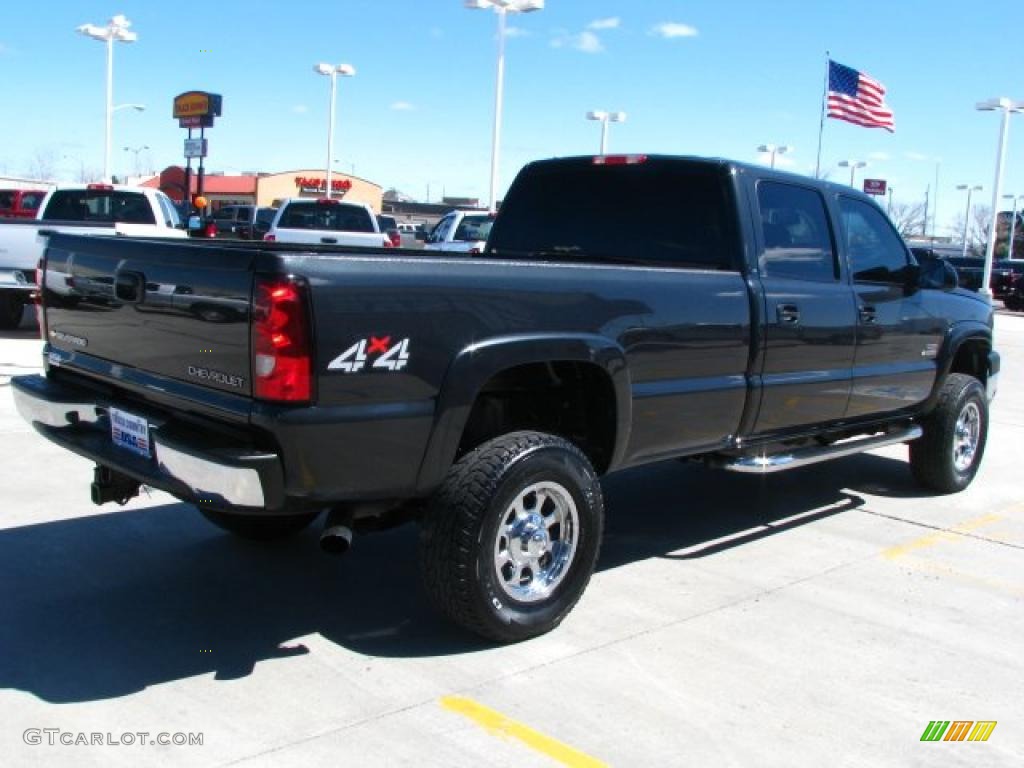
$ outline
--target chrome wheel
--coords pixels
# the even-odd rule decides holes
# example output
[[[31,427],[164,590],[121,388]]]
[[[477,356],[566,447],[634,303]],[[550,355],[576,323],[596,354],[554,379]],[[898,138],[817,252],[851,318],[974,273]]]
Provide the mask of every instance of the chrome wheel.
[[[515,600],[528,603],[542,600],[550,596],[568,573],[576,552],[579,534],[579,517],[575,502],[569,491],[560,484],[552,482],[539,482],[531,485],[522,490],[506,510],[498,527],[494,548],[494,562],[498,583],[507,596]]]
[[[977,404],[973,402],[968,402],[959,414],[954,430],[953,463],[956,470],[961,473],[967,471],[973,465],[979,444],[981,431],[981,415]]]

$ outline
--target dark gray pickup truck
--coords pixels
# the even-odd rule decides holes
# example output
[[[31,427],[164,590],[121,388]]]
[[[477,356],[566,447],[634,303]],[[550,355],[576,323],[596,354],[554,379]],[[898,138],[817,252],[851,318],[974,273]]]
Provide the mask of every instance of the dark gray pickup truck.
[[[910,467],[921,484],[940,493],[957,492],[971,483],[982,457],[1000,363],[992,341],[993,310],[985,298],[957,288],[955,273],[939,261],[921,268],[876,204],[851,188],[722,160],[632,155],[538,161],[521,170],[500,210],[483,255],[462,258],[383,249],[334,250],[266,243],[168,242],[56,235],[49,240],[41,283],[46,374],[13,380],[17,408],[45,438],[96,462],[92,500],[125,502],[145,483],[193,504],[214,523],[244,537],[273,538],[297,531],[325,511],[324,548],[344,550],[356,533],[417,519],[421,527],[421,567],[428,593],[439,608],[462,626],[497,641],[516,641],[553,629],[580,598],[597,560],[604,515],[600,475],[667,458],[686,458],[741,472],[773,472],[895,443],[910,442]]]

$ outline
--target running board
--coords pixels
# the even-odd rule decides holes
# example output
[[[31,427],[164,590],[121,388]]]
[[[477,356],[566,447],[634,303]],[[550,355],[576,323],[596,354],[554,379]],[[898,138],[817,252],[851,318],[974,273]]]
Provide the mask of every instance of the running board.
[[[916,424],[903,429],[822,447],[806,448],[786,453],[763,455],[749,455],[726,461],[720,467],[731,471],[761,474],[771,473],[793,469],[882,447],[914,440],[922,436],[924,430]]]

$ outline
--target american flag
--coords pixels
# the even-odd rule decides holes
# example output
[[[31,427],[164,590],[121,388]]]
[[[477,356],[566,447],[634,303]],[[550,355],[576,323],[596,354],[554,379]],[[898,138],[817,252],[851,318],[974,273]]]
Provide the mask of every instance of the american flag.
[[[894,122],[893,113],[884,102],[885,88],[880,82],[861,72],[829,60],[828,117],[843,120],[866,127],[879,127],[894,133]]]

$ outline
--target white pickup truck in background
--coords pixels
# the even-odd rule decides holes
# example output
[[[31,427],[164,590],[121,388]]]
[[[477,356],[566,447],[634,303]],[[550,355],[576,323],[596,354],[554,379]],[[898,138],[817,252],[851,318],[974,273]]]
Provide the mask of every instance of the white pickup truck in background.
[[[174,204],[166,195],[158,190],[107,184],[59,185],[49,191],[39,207],[39,212],[36,219],[0,219],[0,330],[15,329],[20,323],[25,305],[36,288],[35,271],[46,245],[46,233],[54,232],[103,236],[123,236],[183,238],[187,237]]]
[[[452,210],[443,216],[426,237],[424,248],[428,250],[469,253],[471,254],[482,253],[491,229],[495,216],[486,211],[474,210]]]
[[[269,229],[263,239],[267,241],[313,245],[327,245],[375,247],[393,247],[390,238],[380,231],[376,216],[369,205],[361,203],[352,203],[331,199],[288,198],[283,201]]]

